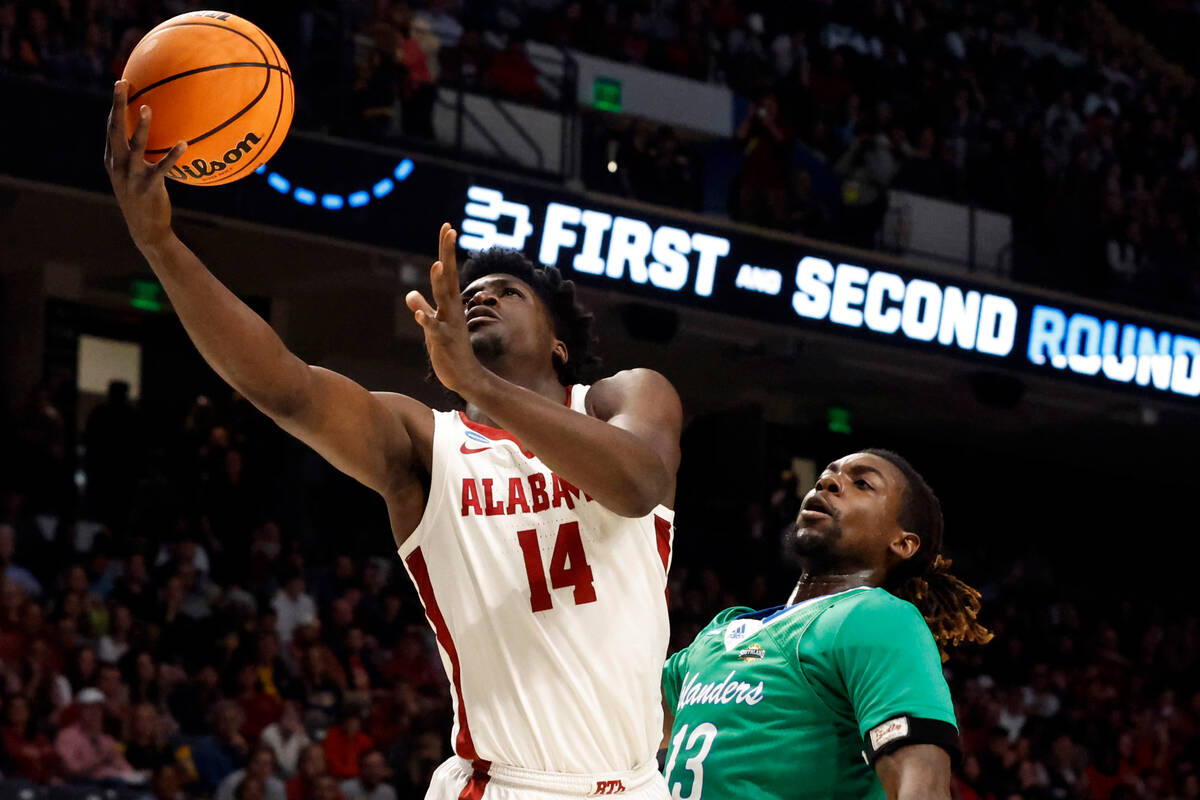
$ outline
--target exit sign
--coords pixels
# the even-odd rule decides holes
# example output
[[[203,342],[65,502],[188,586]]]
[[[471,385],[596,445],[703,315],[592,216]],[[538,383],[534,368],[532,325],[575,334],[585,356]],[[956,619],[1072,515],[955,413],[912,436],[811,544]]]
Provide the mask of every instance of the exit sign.
[[[622,85],[620,81],[609,78],[597,76],[594,80],[594,107],[601,110],[617,112],[622,111]]]

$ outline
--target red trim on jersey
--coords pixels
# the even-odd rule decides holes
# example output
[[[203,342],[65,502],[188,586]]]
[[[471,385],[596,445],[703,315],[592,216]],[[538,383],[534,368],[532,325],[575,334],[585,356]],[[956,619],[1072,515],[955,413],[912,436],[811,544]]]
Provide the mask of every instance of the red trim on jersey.
[[[656,514],[654,520],[658,552],[664,568],[664,573],[668,573],[671,553],[671,537],[672,523]],[[669,607],[669,584],[664,593]]]
[[[655,514],[654,519],[658,552],[665,571],[669,571],[669,566],[671,550],[671,522]]]
[[[489,773],[491,762],[482,760],[476,760],[471,763],[474,771],[459,796],[458,800],[482,800],[486,786],[490,779]]]
[[[470,734],[465,711],[460,679],[461,669],[456,649],[447,625],[437,603],[427,566],[420,547],[416,547],[405,560],[425,608],[427,619],[434,629],[437,640],[449,657],[451,664],[451,682],[456,693],[459,731],[455,743],[455,751],[459,756],[468,760],[477,761],[478,757]]]
[[[528,458],[534,457],[533,453],[525,449],[517,438],[505,430],[487,426],[472,420],[466,415],[464,411],[460,411],[460,419],[470,429],[494,441],[510,441],[516,444],[523,454]],[[565,405],[570,408],[573,386],[569,385],[565,387]]]

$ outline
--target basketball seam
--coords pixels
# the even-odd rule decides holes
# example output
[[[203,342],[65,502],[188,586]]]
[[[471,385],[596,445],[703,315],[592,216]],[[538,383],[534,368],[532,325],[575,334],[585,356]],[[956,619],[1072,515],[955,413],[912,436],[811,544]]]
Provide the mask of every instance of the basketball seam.
[[[270,132],[265,139],[259,153],[245,163],[239,166],[220,182],[225,183],[231,181],[243,170],[257,162],[261,156],[268,148],[276,130],[281,116],[286,93],[292,82],[292,75],[278,63],[275,66],[283,75],[287,75],[289,79],[286,83],[280,76],[280,98],[275,119]],[[283,62],[282,54],[272,39],[266,35],[267,42],[271,47],[272,52],[270,56],[264,54],[264,58],[274,57],[277,62]]]
[[[186,142],[189,146],[203,140],[228,126],[249,111],[265,94],[270,84],[271,64],[265,51],[250,37],[242,32],[227,26],[204,22],[181,22],[164,28],[164,30],[188,26],[211,27],[230,32],[243,38],[248,42],[258,51],[263,60],[256,65],[267,68],[267,80],[258,95],[246,106],[223,123],[199,136]],[[145,150],[147,154],[157,155],[169,152],[171,148]]]
[[[282,67],[268,63],[258,62],[228,62],[225,63],[200,67],[174,74],[168,77],[155,82],[139,90],[127,99],[127,103],[131,103],[144,94],[150,91],[175,80],[208,71],[226,68],[239,67],[263,67],[270,69],[284,71]]]
[[[206,132],[186,142],[189,146],[205,139],[230,125],[253,108],[266,93],[270,85],[270,70],[267,74],[267,80],[262,88],[253,100],[226,121]],[[147,154],[159,154],[169,152],[171,148],[147,149]]]

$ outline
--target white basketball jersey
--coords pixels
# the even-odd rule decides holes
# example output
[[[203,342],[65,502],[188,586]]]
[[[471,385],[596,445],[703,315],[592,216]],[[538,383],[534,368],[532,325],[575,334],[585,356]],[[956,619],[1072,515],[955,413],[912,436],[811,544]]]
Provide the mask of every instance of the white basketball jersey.
[[[646,518],[622,518],[553,473],[508,432],[476,424],[459,412],[435,412],[431,483],[423,519],[399,551],[425,607],[453,691],[455,752],[462,758],[548,772],[591,773],[630,770],[654,758],[661,736],[660,680],[669,634],[665,589],[673,535],[673,511],[660,505]],[[567,405],[584,414],[587,386],[567,387]]]

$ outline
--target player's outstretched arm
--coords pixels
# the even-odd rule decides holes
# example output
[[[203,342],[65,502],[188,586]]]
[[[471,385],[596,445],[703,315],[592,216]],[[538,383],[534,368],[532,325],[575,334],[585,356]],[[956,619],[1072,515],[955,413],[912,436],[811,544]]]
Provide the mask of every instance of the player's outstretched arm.
[[[472,352],[459,285],[455,254],[456,232],[446,223],[440,233],[439,259],[430,269],[434,308],[419,292],[410,292],[405,300],[423,329],[433,368],[440,381],[510,432],[557,474],[589,494],[607,508],[626,517],[643,517],[658,505],[672,502],[680,457],[679,442],[683,414],[677,392],[661,374],[645,369],[627,371],[595,383],[588,395],[589,415],[579,414],[560,403],[500,378],[481,364]]]
[[[885,791],[887,800],[950,800],[951,762],[949,754],[939,746],[928,744],[915,744],[902,747],[876,761],[875,768]]]
[[[120,81],[115,85],[104,160],[116,197],[132,237],[163,286],[189,336],[209,365],[229,384],[288,431],[321,453],[336,467],[370,487],[383,492],[397,477],[408,476],[413,447],[408,431],[425,421],[432,426],[431,411],[420,403],[401,395],[375,395],[341,375],[308,365],[291,353],[270,326],[216,279],[172,231],[170,203],[164,180],[166,173],[187,147],[179,142],[158,164],[148,164],[144,157],[150,122],[150,110],[142,106],[137,127],[130,139],[125,128],[127,82]]]

